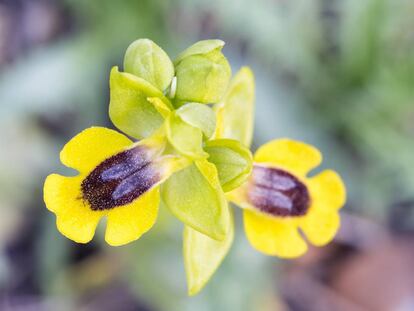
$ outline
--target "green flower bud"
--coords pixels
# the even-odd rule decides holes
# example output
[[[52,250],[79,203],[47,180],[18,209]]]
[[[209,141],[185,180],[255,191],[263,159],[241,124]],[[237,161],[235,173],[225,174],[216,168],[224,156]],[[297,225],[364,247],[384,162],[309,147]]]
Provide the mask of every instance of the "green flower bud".
[[[180,54],[175,62],[176,69],[177,85],[175,94],[175,98],[181,101],[205,103],[218,103],[223,96],[227,88],[231,75],[231,69],[227,60],[221,51],[225,43],[220,40],[205,40],[196,43]]]
[[[174,66],[165,51],[152,41],[148,39],[140,39],[133,42],[127,49],[124,59],[124,71],[137,76],[145,80],[162,91],[168,88],[174,75]]]

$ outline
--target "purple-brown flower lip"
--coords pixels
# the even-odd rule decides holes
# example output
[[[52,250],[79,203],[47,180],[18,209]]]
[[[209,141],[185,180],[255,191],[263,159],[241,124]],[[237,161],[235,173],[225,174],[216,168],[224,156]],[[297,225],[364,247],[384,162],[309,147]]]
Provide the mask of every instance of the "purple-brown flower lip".
[[[130,203],[147,191],[161,179],[159,173],[151,162],[148,150],[145,146],[138,146],[119,153],[103,161],[83,180],[81,187],[83,198],[90,206],[91,210],[107,210]]]
[[[285,170],[273,167],[254,165],[252,176],[247,191],[247,196],[249,203],[262,212],[274,216],[302,216],[306,214],[310,205],[310,198],[308,190],[305,184],[296,177]]]

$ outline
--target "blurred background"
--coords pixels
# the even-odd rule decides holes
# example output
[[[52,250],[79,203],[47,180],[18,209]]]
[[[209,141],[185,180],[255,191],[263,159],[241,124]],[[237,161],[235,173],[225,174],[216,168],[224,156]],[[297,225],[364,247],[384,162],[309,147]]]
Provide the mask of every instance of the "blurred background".
[[[178,0],[174,1],[154,0],[85,1],[79,0],[0,0],[0,310],[80,310],[84,311],[183,310],[301,310],[305,311],[344,310],[414,310],[414,96],[414,0]],[[197,297],[187,298],[181,250],[182,225],[166,211],[162,211],[156,226],[140,240],[125,247],[111,248],[103,244],[102,225],[92,243],[85,245],[74,244],[56,231],[54,216],[46,210],[42,198],[42,189],[45,176],[52,172],[66,173],[57,156],[65,142],[84,128],[94,125],[113,127],[107,116],[109,98],[108,81],[110,67],[122,64],[123,54],[131,41],[143,37],[153,39],[173,57],[181,50],[199,39],[220,38],[227,42],[224,51],[236,72],[241,65],[250,65],[256,74],[257,102],[254,148],[272,138],[289,137],[312,143],[322,150],[325,157],[323,166],[338,170],[347,182],[349,199],[342,213],[342,227],[335,241],[325,248],[312,248],[304,258],[288,261],[264,256],[251,248],[244,235],[240,213],[236,214],[238,228],[235,242],[228,256],[206,288]]]

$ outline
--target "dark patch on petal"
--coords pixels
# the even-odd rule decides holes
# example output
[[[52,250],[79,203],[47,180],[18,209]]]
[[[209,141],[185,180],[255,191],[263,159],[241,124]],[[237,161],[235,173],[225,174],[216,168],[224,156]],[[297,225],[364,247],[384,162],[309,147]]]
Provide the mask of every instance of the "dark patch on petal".
[[[117,154],[107,159],[98,165],[82,182],[81,187],[84,200],[88,202],[92,210],[107,210],[119,206],[129,204],[149,189],[160,180],[160,175],[156,168],[152,164],[149,150],[143,146],[138,146]]]
[[[301,216],[306,214],[310,204],[310,197],[307,187],[297,178],[293,175],[285,171],[280,169],[255,165],[253,169],[251,180],[248,186],[248,190],[247,195],[249,202],[262,212],[276,216]]]

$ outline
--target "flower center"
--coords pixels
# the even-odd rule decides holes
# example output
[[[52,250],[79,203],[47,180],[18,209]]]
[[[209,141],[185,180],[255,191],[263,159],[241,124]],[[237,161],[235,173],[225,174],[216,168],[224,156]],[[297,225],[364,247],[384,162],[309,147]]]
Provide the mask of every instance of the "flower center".
[[[148,149],[142,146],[138,146],[131,149],[124,151],[113,156],[100,163],[83,181],[81,185],[84,200],[88,202],[92,210],[107,210],[130,203],[149,189],[160,180],[159,174],[151,162]]]
[[[275,216],[301,216],[306,214],[310,204],[310,197],[307,187],[293,175],[281,169],[254,165],[253,171],[247,194],[248,201],[262,212]]]

